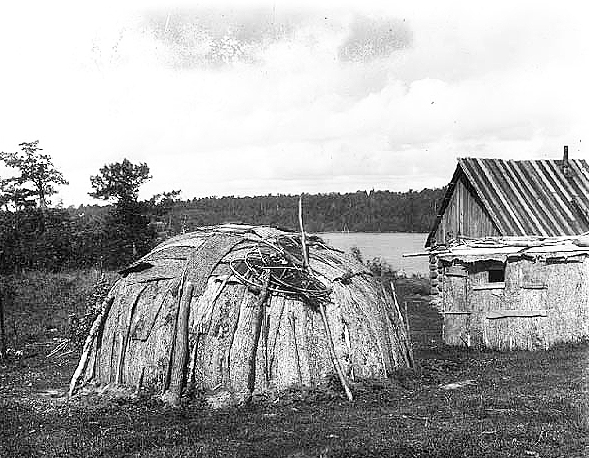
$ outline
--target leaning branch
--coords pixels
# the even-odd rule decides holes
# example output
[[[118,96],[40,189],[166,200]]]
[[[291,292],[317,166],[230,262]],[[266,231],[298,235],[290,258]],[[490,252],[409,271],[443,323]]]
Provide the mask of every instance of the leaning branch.
[[[299,198],[298,209],[298,216],[299,224],[301,232],[301,241],[303,256],[304,265],[303,266],[306,271],[309,267],[309,262],[306,243],[306,237],[304,229],[302,211],[302,194]]]
[[[325,307],[325,303],[319,298],[319,307],[326,335],[328,340],[331,359],[341,384],[349,401],[353,401],[353,396],[346,378],[344,374],[340,363],[335,352],[335,346],[329,324],[327,318]],[[304,263],[304,269],[310,273],[310,268],[306,244],[306,240],[303,222],[302,211],[302,194],[299,199],[298,217],[301,234],[301,241]]]
[[[80,361],[76,370],[71,380],[68,392],[68,399],[73,395],[78,381],[84,372],[85,371],[89,355],[92,349],[94,341],[97,337],[101,328],[103,327],[111,307],[114,301],[114,287],[101,306],[101,312],[95,320],[86,339]]]

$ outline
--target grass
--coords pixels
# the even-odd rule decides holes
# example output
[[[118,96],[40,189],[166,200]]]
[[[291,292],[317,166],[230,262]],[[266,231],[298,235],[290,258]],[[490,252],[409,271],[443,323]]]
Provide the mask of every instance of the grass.
[[[56,337],[68,336],[72,331],[72,320],[83,316],[90,305],[89,300],[93,295],[96,283],[103,277],[106,282],[113,282],[117,275],[112,272],[101,272],[94,269],[55,273],[35,271],[17,275],[5,276],[1,279],[1,285],[5,298],[5,321],[7,340],[7,346],[15,348],[22,348],[28,343],[37,343]]]
[[[413,371],[399,371],[389,382],[375,381],[354,385],[356,400],[350,404],[336,388],[323,387],[313,390],[292,390],[272,399],[257,398],[250,406],[215,411],[203,409],[197,402],[173,410],[149,399],[89,399],[68,404],[56,396],[63,392],[76,363],[76,354],[56,358],[45,358],[54,344],[39,325],[40,337],[37,341],[38,354],[15,360],[0,367],[0,456],[147,457],[213,457],[228,456],[251,457],[387,457],[589,457],[589,386],[588,381],[589,345],[560,347],[546,352],[479,352],[447,348],[432,342],[439,333],[439,317],[421,302],[411,302],[409,308],[414,335],[427,336],[416,340],[415,356],[419,366]],[[447,383],[471,381],[460,388],[449,390],[441,388]],[[31,314],[22,316],[36,316],[34,303],[29,303]]]

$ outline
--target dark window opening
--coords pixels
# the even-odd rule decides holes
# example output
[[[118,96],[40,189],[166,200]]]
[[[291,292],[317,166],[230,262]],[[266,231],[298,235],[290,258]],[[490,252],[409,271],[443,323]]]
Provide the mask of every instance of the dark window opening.
[[[503,267],[495,267],[493,268],[488,270],[488,282],[491,283],[501,283],[505,281],[505,268]]]

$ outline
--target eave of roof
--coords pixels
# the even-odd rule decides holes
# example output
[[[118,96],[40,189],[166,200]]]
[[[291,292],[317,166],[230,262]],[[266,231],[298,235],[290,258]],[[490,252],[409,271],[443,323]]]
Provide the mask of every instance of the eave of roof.
[[[436,255],[438,259],[447,262],[458,260],[465,262],[474,262],[491,260],[504,262],[508,259],[535,258],[545,258],[543,259],[582,257],[589,256],[589,235],[575,237],[489,237],[484,239],[455,242],[446,248],[440,249],[432,248],[431,253]]]

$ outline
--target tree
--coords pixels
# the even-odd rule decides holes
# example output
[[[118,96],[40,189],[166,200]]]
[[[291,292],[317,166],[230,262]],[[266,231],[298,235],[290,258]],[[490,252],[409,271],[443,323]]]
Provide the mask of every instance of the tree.
[[[175,204],[180,201],[178,197],[181,193],[181,190],[174,190],[166,192],[155,194],[148,202],[154,209],[156,215],[161,216],[168,214],[169,211],[172,210]]]
[[[149,168],[146,163],[142,163],[135,165],[125,158],[122,162],[112,163],[101,168],[98,175],[91,176],[90,179],[94,191],[88,194],[94,198],[106,200],[116,199],[117,203],[130,202],[137,202],[138,197],[139,187],[145,182],[151,179]]]
[[[16,212],[24,209],[36,207],[37,204],[35,200],[33,191],[28,189],[19,187],[13,178],[0,180],[0,205],[8,212],[11,206],[12,206]]]
[[[3,192],[3,201],[12,201],[16,210],[20,208],[30,206],[31,198],[37,198],[39,207],[44,208],[50,203],[49,197],[57,192],[54,186],[69,184],[60,171],[56,169],[49,155],[40,153],[43,149],[38,146],[39,141],[19,143],[21,151],[12,153],[0,152],[0,159],[9,167],[17,170],[21,175],[2,180],[0,184]]]
[[[160,193],[155,195],[145,203],[149,208],[153,219],[164,223],[165,231],[169,236],[180,230],[180,228],[175,226],[179,226],[180,222],[176,220],[177,224],[173,224],[173,209],[180,202],[179,195],[181,194],[181,190],[174,190],[166,192]]]
[[[107,267],[119,267],[150,250],[152,243],[155,238],[155,232],[149,226],[149,204],[138,201],[139,186],[151,178],[149,168],[146,163],[133,164],[127,158],[122,161],[103,166],[98,175],[89,177],[94,191],[88,194],[92,197],[105,200],[116,200],[114,208],[106,216],[103,228],[104,257]]]

